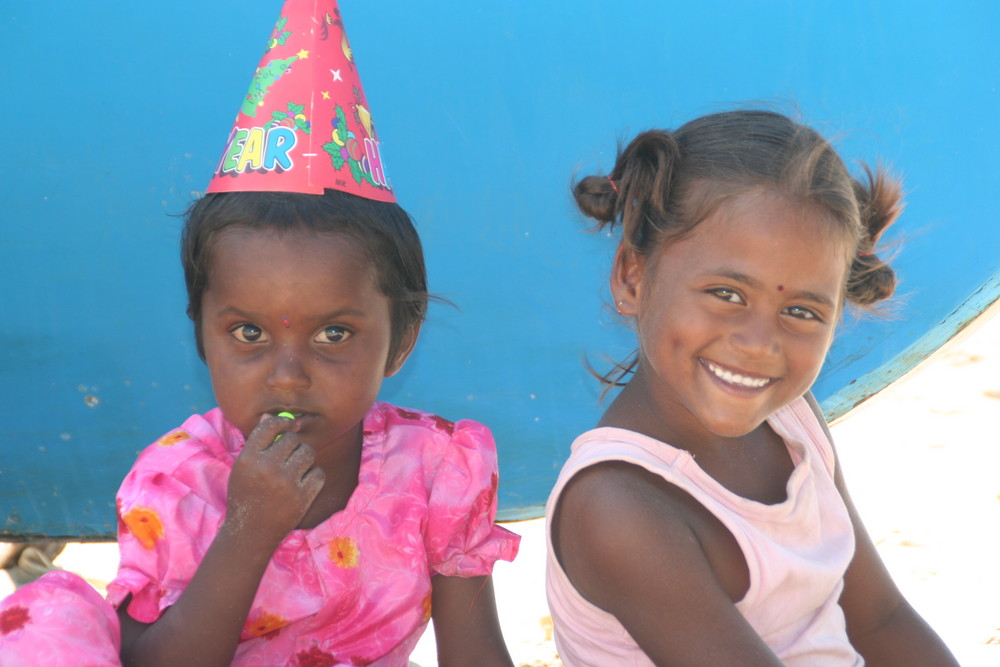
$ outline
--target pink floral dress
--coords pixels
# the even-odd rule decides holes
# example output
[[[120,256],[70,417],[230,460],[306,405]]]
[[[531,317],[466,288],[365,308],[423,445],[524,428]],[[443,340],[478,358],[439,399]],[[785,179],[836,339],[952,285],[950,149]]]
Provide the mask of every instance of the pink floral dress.
[[[495,447],[489,429],[468,419],[454,423],[427,413],[376,402],[365,419],[359,484],[344,509],[313,529],[293,531],[276,550],[259,587],[232,664],[307,667],[343,665],[403,666],[430,618],[432,575],[471,577],[490,574],[496,559],[513,560],[520,537],[494,525],[498,477]],[[131,593],[128,614],[141,622],[152,623],[179,598],[215,536],[224,516],[228,475],[245,439],[217,408],[202,416],[196,415],[146,449],[124,481],[118,495],[121,564],[115,580],[108,585],[108,601],[117,606]],[[30,639],[29,623],[0,638],[0,655],[18,634]]]

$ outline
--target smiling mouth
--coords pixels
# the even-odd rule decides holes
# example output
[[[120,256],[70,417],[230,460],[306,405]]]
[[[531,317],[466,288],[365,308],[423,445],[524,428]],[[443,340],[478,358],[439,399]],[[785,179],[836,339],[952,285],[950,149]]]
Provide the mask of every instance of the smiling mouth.
[[[747,389],[760,389],[774,382],[774,378],[758,376],[752,376],[733,372],[715,364],[705,359],[700,359],[703,365],[712,374],[720,380],[728,384]]]

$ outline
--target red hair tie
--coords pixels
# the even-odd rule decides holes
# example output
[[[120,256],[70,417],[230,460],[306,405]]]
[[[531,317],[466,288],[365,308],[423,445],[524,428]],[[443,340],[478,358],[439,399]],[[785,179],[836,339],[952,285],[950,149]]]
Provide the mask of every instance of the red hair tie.
[[[615,182],[613,181],[611,176],[609,175],[608,174],[607,178],[612,187],[616,193],[617,194],[619,193],[619,189]]]

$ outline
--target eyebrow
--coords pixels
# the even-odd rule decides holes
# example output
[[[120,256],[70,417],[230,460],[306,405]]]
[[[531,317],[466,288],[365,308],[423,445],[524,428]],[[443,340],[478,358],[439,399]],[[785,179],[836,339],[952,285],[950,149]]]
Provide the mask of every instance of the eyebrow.
[[[765,287],[760,281],[748,275],[733,270],[723,269],[718,269],[712,271],[706,272],[710,275],[721,276],[747,285],[756,289]],[[836,307],[834,300],[823,294],[809,290],[797,290],[788,292],[790,295],[830,307]]]
[[[317,318],[320,321],[327,321],[336,319],[347,316],[351,316],[366,319],[369,315],[362,310],[347,307],[327,313]],[[226,306],[215,313],[216,317],[222,317],[232,315],[251,320],[256,320],[261,319],[259,315],[243,310],[234,306]]]

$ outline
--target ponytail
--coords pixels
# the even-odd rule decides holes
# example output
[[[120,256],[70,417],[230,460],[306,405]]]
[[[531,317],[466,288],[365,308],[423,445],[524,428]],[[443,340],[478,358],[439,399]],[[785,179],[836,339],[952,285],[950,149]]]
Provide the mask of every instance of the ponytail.
[[[881,169],[875,172],[866,166],[866,183],[854,180],[854,190],[858,203],[862,234],[856,254],[851,265],[847,283],[846,298],[858,306],[868,306],[890,297],[895,291],[896,279],[893,269],[875,253],[875,247],[883,232],[898,218],[903,208],[900,182],[892,178]]]
[[[573,186],[573,193],[579,210],[585,215],[595,220],[595,232],[621,225],[623,242],[631,250],[644,255],[650,253],[664,235],[672,236],[686,231],[680,218],[672,208],[671,201],[682,199],[675,196],[676,175],[681,157],[680,147],[673,134],[664,130],[650,130],[639,135],[623,150],[620,145],[614,168],[607,176],[588,175]],[[616,363],[610,371],[602,375],[588,365],[590,372],[605,385],[604,393],[615,387],[623,386],[627,383],[625,378],[634,371],[638,363],[638,354],[634,353],[627,360]]]
[[[651,130],[638,135],[623,151],[620,147],[614,168],[608,176],[587,176],[574,185],[573,192],[579,211],[597,221],[595,229],[599,231],[617,224],[622,226],[623,239],[634,250],[641,253],[649,251],[661,232],[669,232],[673,218],[670,206],[677,167],[681,157],[679,145],[671,133],[663,130]]]

